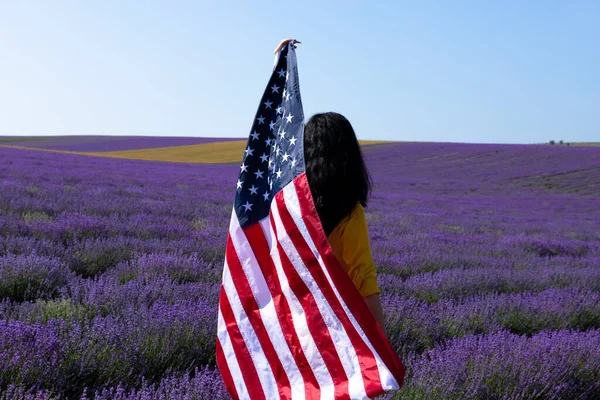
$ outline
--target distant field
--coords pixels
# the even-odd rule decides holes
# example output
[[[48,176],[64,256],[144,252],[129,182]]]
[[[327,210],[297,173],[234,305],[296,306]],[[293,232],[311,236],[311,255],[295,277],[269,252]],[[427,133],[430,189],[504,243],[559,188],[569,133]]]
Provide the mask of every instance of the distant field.
[[[574,142],[570,144],[572,145],[579,146],[600,146],[600,142]]]
[[[109,152],[135,150],[151,148],[159,148],[177,146],[183,146],[220,141],[225,141],[240,140],[233,138],[188,137],[162,137],[140,136],[61,136],[43,137],[39,136],[33,137],[0,137],[0,143],[35,148],[81,152]]]
[[[24,149],[31,149],[70,154],[74,154],[136,160],[143,160],[190,163],[235,163],[240,162],[246,144],[246,140],[231,138],[181,138],[135,137],[123,137],[123,140],[117,140],[113,137],[82,137],[79,142],[72,138],[63,138],[65,137],[38,141],[5,141],[0,146]],[[361,145],[369,145],[387,143],[382,141],[365,140],[360,141]],[[186,141],[196,141],[197,144],[189,143],[185,144]],[[72,150],[77,148],[81,150]]]

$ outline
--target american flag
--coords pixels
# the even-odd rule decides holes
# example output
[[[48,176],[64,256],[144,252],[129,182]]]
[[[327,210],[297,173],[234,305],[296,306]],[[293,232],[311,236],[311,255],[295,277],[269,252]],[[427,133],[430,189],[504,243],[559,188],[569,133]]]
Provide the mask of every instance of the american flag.
[[[229,394],[236,399],[367,399],[401,387],[404,379],[404,366],[389,344],[376,320],[331,249],[314,205],[305,172],[303,145],[304,118],[300,94],[294,44],[288,44],[277,53],[274,69],[257,111],[242,161],[228,236],[218,312],[217,363]]]

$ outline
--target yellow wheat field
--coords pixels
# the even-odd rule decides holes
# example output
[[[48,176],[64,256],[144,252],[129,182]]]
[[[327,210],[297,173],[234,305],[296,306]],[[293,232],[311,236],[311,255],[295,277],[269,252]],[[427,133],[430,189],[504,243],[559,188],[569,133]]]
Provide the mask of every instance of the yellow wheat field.
[[[2,147],[51,152],[57,153],[82,155],[126,159],[188,163],[214,164],[221,163],[239,163],[242,158],[247,141],[245,140],[237,141],[222,141],[192,145],[156,148],[123,151],[103,152],[78,152],[62,150],[41,149],[22,146],[4,145],[0,145]],[[368,140],[360,140],[360,144],[364,146],[387,143],[386,141]]]

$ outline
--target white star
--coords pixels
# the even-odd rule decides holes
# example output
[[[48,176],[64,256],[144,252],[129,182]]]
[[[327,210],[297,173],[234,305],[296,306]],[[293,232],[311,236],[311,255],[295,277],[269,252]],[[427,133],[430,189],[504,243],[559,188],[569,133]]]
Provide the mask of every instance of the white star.
[[[278,93],[279,87],[275,84],[270,88],[272,89],[272,93]]]
[[[295,137],[291,137],[293,138],[289,139],[290,143],[290,147],[292,145],[295,145],[295,143],[297,139]]]
[[[286,74],[286,70],[285,72],[282,68],[279,72],[278,70],[279,77],[282,77]]]
[[[254,133],[250,135],[252,138],[252,140],[257,140],[259,139],[259,135],[255,130]]]
[[[270,130],[273,130],[275,125],[275,122],[271,121],[270,125],[269,123]]]
[[[277,156],[279,156],[280,150],[280,148],[277,148],[275,151]]]
[[[245,211],[249,211],[249,210],[251,211],[252,204],[247,201],[246,204],[242,205],[245,209]]]
[[[289,72],[286,72],[286,82],[288,80],[289,76]]]
[[[237,189],[241,189],[242,187],[243,181],[238,180],[237,183]]]
[[[248,155],[246,156],[251,156],[253,155],[253,151],[255,151],[249,147],[247,147],[245,151],[245,153]]]
[[[247,172],[247,165],[243,164],[242,164],[240,168],[241,168],[241,171],[246,172]]]
[[[268,166],[271,170],[273,164],[273,160],[271,159],[270,158],[268,162]]]
[[[293,168],[297,162],[297,161],[296,159],[292,159],[291,162],[291,167]]]
[[[254,174],[256,175],[256,179],[264,178],[263,177],[263,171],[259,170],[257,170]]]
[[[282,160],[285,161],[287,161],[289,156],[286,151],[282,156]]]
[[[273,103],[268,100],[265,102],[264,103],[266,107],[267,108],[271,108],[271,106]]]
[[[289,99],[291,96],[289,92],[288,92],[286,96],[284,97],[286,97],[286,101],[289,101]]]
[[[282,110],[281,105],[278,107],[277,106],[276,112],[277,114],[281,113]]]
[[[281,169],[280,169],[275,173],[277,174],[277,178],[281,178],[280,177],[282,173]]]
[[[266,146],[270,146],[272,140],[269,136],[265,142],[266,142]]]
[[[291,123],[292,121],[293,115],[291,113],[286,117],[284,118],[286,118],[288,123]]]
[[[273,182],[270,182],[269,186],[270,184],[270,190],[274,189],[273,188]]]
[[[249,189],[252,195],[253,194],[257,194],[258,187],[257,189],[253,184],[251,188],[249,188]]]
[[[264,123],[264,119],[265,119],[262,115],[258,118],[257,119],[259,123],[259,125]]]
[[[269,157],[264,152],[263,154],[260,158],[262,162],[267,162]]]
[[[264,201],[268,201],[269,196],[269,192],[265,190],[265,193],[261,196],[263,196]]]
[[[284,88],[282,95],[284,98],[286,95],[286,89]]]
[[[286,133],[283,129],[280,133],[280,137],[283,138],[285,138],[285,135]]]

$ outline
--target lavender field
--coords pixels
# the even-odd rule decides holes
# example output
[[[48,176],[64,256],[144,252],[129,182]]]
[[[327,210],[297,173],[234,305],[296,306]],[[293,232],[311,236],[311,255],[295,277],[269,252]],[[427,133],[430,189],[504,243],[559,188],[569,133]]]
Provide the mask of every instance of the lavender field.
[[[397,399],[597,399],[600,392],[600,147],[431,143],[398,143],[365,147],[365,153],[375,184],[367,215],[386,319],[385,331],[407,368],[406,382]],[[206,165],[113,159],[0,148],[0,399],[228,399],[214,363],[218,292],[238,165]]]

